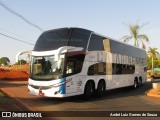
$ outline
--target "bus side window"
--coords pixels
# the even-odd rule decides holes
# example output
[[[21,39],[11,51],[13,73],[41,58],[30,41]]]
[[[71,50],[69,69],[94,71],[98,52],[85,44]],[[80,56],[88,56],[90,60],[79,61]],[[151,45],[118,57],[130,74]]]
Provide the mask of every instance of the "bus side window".
[[[97,71],[98,69],[98,74],[101,75],[105,75],[106,73],[106,63],[101,62],[100,64],[99,62],[97,67],[98,67]]]
[[[66,74],[73,74],[75,71],[75,67],[74,69],[75,65],[74,61],[68,61],[66,67]]]
[[[82,61],[78,61],[76,62],[75,71],[76,73],[80,73],[82,69],[82,65],[83,65]]]
[[[88,73],[86,74],[91,75],[96,75],[97,73],[97,64],[92,64],[94,65],[89,66]]]

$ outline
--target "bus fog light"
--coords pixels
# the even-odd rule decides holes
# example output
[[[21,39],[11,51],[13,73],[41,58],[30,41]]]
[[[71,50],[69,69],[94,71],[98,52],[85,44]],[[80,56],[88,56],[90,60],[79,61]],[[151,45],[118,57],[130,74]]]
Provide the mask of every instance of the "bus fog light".
[[[58,94],[62,91],[59,90],[57,91],[55,91],[54,95]]]
[[[45,95],[40,89],[39,94],[39,96],[44,96]]]

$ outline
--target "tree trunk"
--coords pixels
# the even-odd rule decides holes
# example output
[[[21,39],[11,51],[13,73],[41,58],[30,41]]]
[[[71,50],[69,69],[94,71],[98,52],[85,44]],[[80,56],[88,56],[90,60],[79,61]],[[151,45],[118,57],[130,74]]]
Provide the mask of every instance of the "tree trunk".
[[[153,70],[154,66],[153,61],[153,54],[152,57],[152,67],[151,72],[153,76]]]
[[[137,42],[135,38],[134,41],[134,46],[137,46]]]

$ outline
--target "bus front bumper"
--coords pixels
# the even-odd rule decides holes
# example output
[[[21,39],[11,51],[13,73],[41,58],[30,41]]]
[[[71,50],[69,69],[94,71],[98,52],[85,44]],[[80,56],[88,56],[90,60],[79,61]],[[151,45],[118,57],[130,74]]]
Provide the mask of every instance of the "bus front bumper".
[[[63,97],[67,97],[67,95],[66,94],[62,94],[58,87],[56,88],[52,88],[45,90],[40,89],[36,89],[32,87],[29,85],[28,86],[28,90],[29,94],[37,96],[40,96],[44,97],[42,96],[47,97],[57,97],[62,98]]]

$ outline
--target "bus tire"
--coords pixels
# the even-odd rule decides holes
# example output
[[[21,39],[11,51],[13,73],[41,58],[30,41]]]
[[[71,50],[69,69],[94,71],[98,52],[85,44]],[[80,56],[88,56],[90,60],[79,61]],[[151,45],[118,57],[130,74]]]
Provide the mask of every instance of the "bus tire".
[[[94,89],[91,81],[88,81],[85,86],[83,97],[83,98],[88,100],[89,99],[92,97]]]
[[[134,83],[133,87],[132,85],[133,89],[137,89],[138,87],[138,80],[136,79],[135,78]]]
[[[102,80],[100,80],[98,84],[98,86],[96,92],[96,97],[102,97],[104,95],[106,87],[105,86],[105,82]]]
[[[141,87],[142,85],[142,78],[140,76],[138,86]]]

